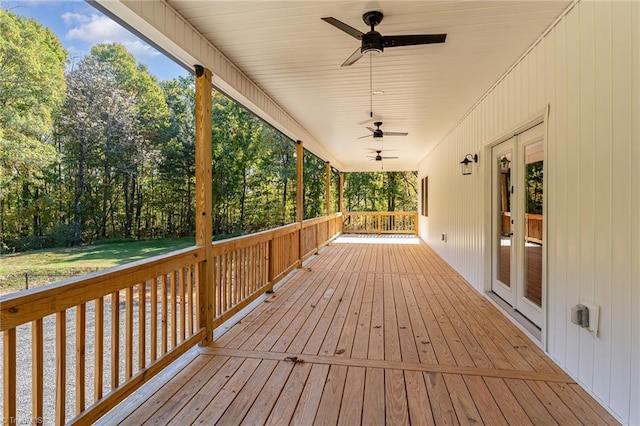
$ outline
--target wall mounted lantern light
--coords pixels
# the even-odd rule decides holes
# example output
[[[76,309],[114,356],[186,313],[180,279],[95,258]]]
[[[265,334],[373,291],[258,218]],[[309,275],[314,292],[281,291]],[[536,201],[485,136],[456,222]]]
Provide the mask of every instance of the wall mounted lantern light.
[[[510,170],[510,165],[511,161],[505,156],[503,156],[500,160],[500,172],[503,174],[508,174]]]
[[[476,154],[467,154],[464,158],[460,163],[461,167],[462,175],[469,175],[473,172],[472,171],[471,163],[478,163],[478,155]]]

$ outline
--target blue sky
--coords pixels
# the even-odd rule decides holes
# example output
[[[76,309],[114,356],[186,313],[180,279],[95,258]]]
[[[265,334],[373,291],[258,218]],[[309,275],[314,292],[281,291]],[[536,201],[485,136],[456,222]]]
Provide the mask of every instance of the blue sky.
[[[0,5],[4,10],[9,9],[15,14],[35,19],[44,26],[50,28],[59,38],[62,44],[69,53],[69,59],[71,63],[79,61],[90,52],[91,45],[107,42],[120,42],[135,56],[137,61],[147,65],[149,71],[160,80],[170,79],[180,76],[187,76],[189,72],[143,41],[84,1],[27,0],[9,1],[0,0]]]

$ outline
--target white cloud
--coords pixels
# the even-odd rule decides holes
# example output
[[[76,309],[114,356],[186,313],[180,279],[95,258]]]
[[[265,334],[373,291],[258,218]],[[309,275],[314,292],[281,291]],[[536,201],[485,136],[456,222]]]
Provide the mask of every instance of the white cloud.
[[[159,52],[139,39],[117,23],[108,17],[96,14],[84,14],[67,12],[62,15],[62,19],[68,27],[72,27],[66,34],[66,38],[70,40],[83,41],[91,45],[103,43],[121,43],[139,60],[147,59],[161,54]]]

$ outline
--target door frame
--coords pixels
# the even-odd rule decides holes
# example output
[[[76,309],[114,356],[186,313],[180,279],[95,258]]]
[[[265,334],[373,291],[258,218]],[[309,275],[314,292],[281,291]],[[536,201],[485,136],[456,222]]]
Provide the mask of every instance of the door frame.
[[[483,169],[484,194],[483,198],[484,248],[484,261],[483,288],[485,297],[495,306],[515,325],[531,338],[534,343],[546,350],[548,337],[550,304],[548,286],[547,265],[548,261],[547,250],[549,241],[547,232],[549,220],[543,220],[543,240],[547,243],[543,244],[542,293],[543,304],[542,309],[542,319],[539,336],[533,332],[514,315],[498,303],[494,301],[490,294],[492,290],[492,247],[491,242],[493,237],[492,230],[492,196],[491,192],[492,178],[492,151],[493,147],[539,124],[543,124],[544,165],[548,165],[549,151],[548,147],[549,133],[549,112],[550,106],[546,105],[544,109],[506,130],[497,137],[483,143],[482,150],[483,157],[488,161],[483,161],[486,165]],[[549,188],[549,174],[546,167],[543,179],[544,189]],[[548,203],[546,197],[543,207],[543,216],[548,218]]]

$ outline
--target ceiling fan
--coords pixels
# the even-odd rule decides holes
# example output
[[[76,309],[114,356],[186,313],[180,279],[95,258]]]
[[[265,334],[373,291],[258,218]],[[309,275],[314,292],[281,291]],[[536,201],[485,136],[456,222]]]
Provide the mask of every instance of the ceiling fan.
[[[371,158],[372,159],[368,161],[381,161],[387,159],[397,159],[400,157],[394,156],[381,156],[382,150],[376,150],[376,155],[374,156],[367,156],[367,158]]]
[[[446,34],[401,35],[389,36],[383,36],[375,30],[375,26],[381,23],[384,15],[379,11],[370,11],[364,13],[362,17],[365,24],[370,26],[371,30],[366,34],[332,17],[325,17],[321,19],[355,38],[361,40],[361,47],[356,50],[341,66],[350,66],[362,57],[363,54],[372,53],[381,53],[386,48],[426,44],[443,43],[446,39]]]
[[[359,137],[357,139],[361,139],[373,136],[374,139],[381,139],[384,135],[391,136],[406,136],[409,134],[406,132],[384,132],[379,128],[383,123],[379,121],[372,123],[376,126],[376,130],[370,127],[366,127],[372,134]]]

